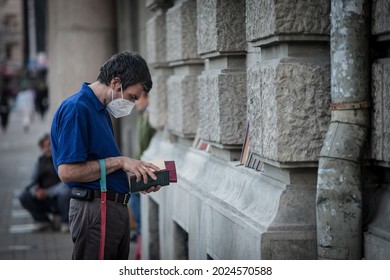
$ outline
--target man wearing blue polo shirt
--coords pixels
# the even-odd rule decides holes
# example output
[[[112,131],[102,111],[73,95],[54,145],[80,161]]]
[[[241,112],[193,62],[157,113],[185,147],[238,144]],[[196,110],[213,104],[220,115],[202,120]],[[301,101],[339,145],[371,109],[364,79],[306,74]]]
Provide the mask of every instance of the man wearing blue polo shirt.
[[[130,114],[136,100],[145,92],[149,92],[152,86],[152,81],[148,67],[144,59],[139,54],[128,52],[122,52],[111,57],[100,69],[97,81],[91,84],[84,83],[78,92],[64,100],[57,110],[53,119],[51,131],[51,137],[53,160],[60,179],[72,188],[73,197],[70,202],[69,219],[71,235],[74,243],[72,259],[98,259],[101,231],[100,209],[101,201],[100,183],[101,171],[99,160],[104,160],[106,172],[107,197],[106,212],[106,234],[104,252],[104,259],[128,259],[130,239],[130,228],[127,204],[129,197],[129,182],[127,172],[134,174],[140,180],[147,182],[148,175],[155,179],[154,171],[160,170],[153,164],[122,156],[115,140],[109,112],[116,119]],[[158,191],[162,186],[150,187],[146,192]]]

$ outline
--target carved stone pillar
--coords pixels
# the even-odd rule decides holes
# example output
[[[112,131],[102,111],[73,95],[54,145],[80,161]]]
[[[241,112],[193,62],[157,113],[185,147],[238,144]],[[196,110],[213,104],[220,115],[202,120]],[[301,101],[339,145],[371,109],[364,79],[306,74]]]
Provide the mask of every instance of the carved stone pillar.
[[[316,189],[317,163],[330,118],[329,104],[330,100],[330,51],[329,42],[330,20],[330,1],[294,0],[246,0],[246,38],[248,42],[247,76],[248,100],[248,117],[250,124],[250,156],[264,163],[260,173],[266,178],[282,183],[283,193],[278,202],[278,214],[268,227],[266,234],[262,235],[261,255],[263,259],[303,258],[308,259],[316,258]],[[287,247],[293,248],[296,244],[300,244],[297,248],[285,251]]]
[[[146,5],[154,14],[148,21],[146,26],[147,58],[152,74],[153,86],[149,96],[150,100],[149,107],[150,115],[149,119],[152,126],[161,129],[167,124],[167,106],[168,102],[167,81],[170,76],[172,71],[167,62],[166,33],[167,33],[166,14],[167,9],[173,5],[173,1],[169,0],[147,0]]]
[[[241,149],[246,117],[246,73],[245,66],[246,52],[245,29],[245,1],[198,0],[198,52],[205,61],[205,69],[199,79],[199,113],[200,137],[212,143],[214,150],[220,149],[232,151],[236,148]],[[225,158],[229,160],[238,160],[239,152],[231,153],[223,153]]]
[[[317,161],[330,118],[328,106],[330,99],[329,46],[329,23],[330,2],[305,0],[291,1],[285,0],[279,1],[247,0],[247,39],[252,49],[251,54],[252,61],[248,70],[248,99],[251,141],[250,145],[251,151],[257,154],[262,158],[275,164],[285,163],[298,164],[303,162],[308,163]]]
[[[196,0],[182,0],[175,1],[175,5],[167,11],[167,60],[173,72],[167,82],[168,100],[168,129],[174,134],[183,137],[187,137],[191,138],[195,135],[198,125],[198,114],[197,77],[203,69],[203,64],[197,53],[197,41],[196,32],[197,28],[196,7]]]

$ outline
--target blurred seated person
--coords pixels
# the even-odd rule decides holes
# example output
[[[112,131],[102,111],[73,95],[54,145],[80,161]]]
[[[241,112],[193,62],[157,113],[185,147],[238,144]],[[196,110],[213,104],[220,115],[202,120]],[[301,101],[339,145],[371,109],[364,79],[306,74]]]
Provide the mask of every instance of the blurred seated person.
[[[68,221],[68,217],[70,197],[70,188],[61,181],[57,174],[53,164],[49,134],[45,134],[39,141],[39,145],[41,149],[42,153],[34,167],[31,183],[25,188],[19,196],[20,203],[25,209],[29,211],[35,223],[33,231],[38,232],[50,229],[59,230],[64,233],[69,231]],[[56,220],[54,219],[60,215],[60,226]]]

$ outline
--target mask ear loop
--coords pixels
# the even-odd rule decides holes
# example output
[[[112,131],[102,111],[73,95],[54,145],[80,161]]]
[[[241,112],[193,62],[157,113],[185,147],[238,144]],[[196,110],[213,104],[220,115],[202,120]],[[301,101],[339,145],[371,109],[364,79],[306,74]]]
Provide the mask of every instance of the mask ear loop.
[[[123,94],[123,92],[122,83],[120,87],[121,91],[122,99],[124,99]]]

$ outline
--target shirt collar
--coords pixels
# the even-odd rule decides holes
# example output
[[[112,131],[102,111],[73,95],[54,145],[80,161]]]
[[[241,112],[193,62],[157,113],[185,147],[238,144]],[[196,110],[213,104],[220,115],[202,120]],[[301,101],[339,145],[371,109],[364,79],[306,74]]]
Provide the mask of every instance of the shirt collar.
[[[81,91],[85,92],[85,93],[87,97],[93,104],[97,112],[105,109],[105,107],[100,101],[95,94],[91,88],[89,87],[90,83],[84,82],[82,85]]]

